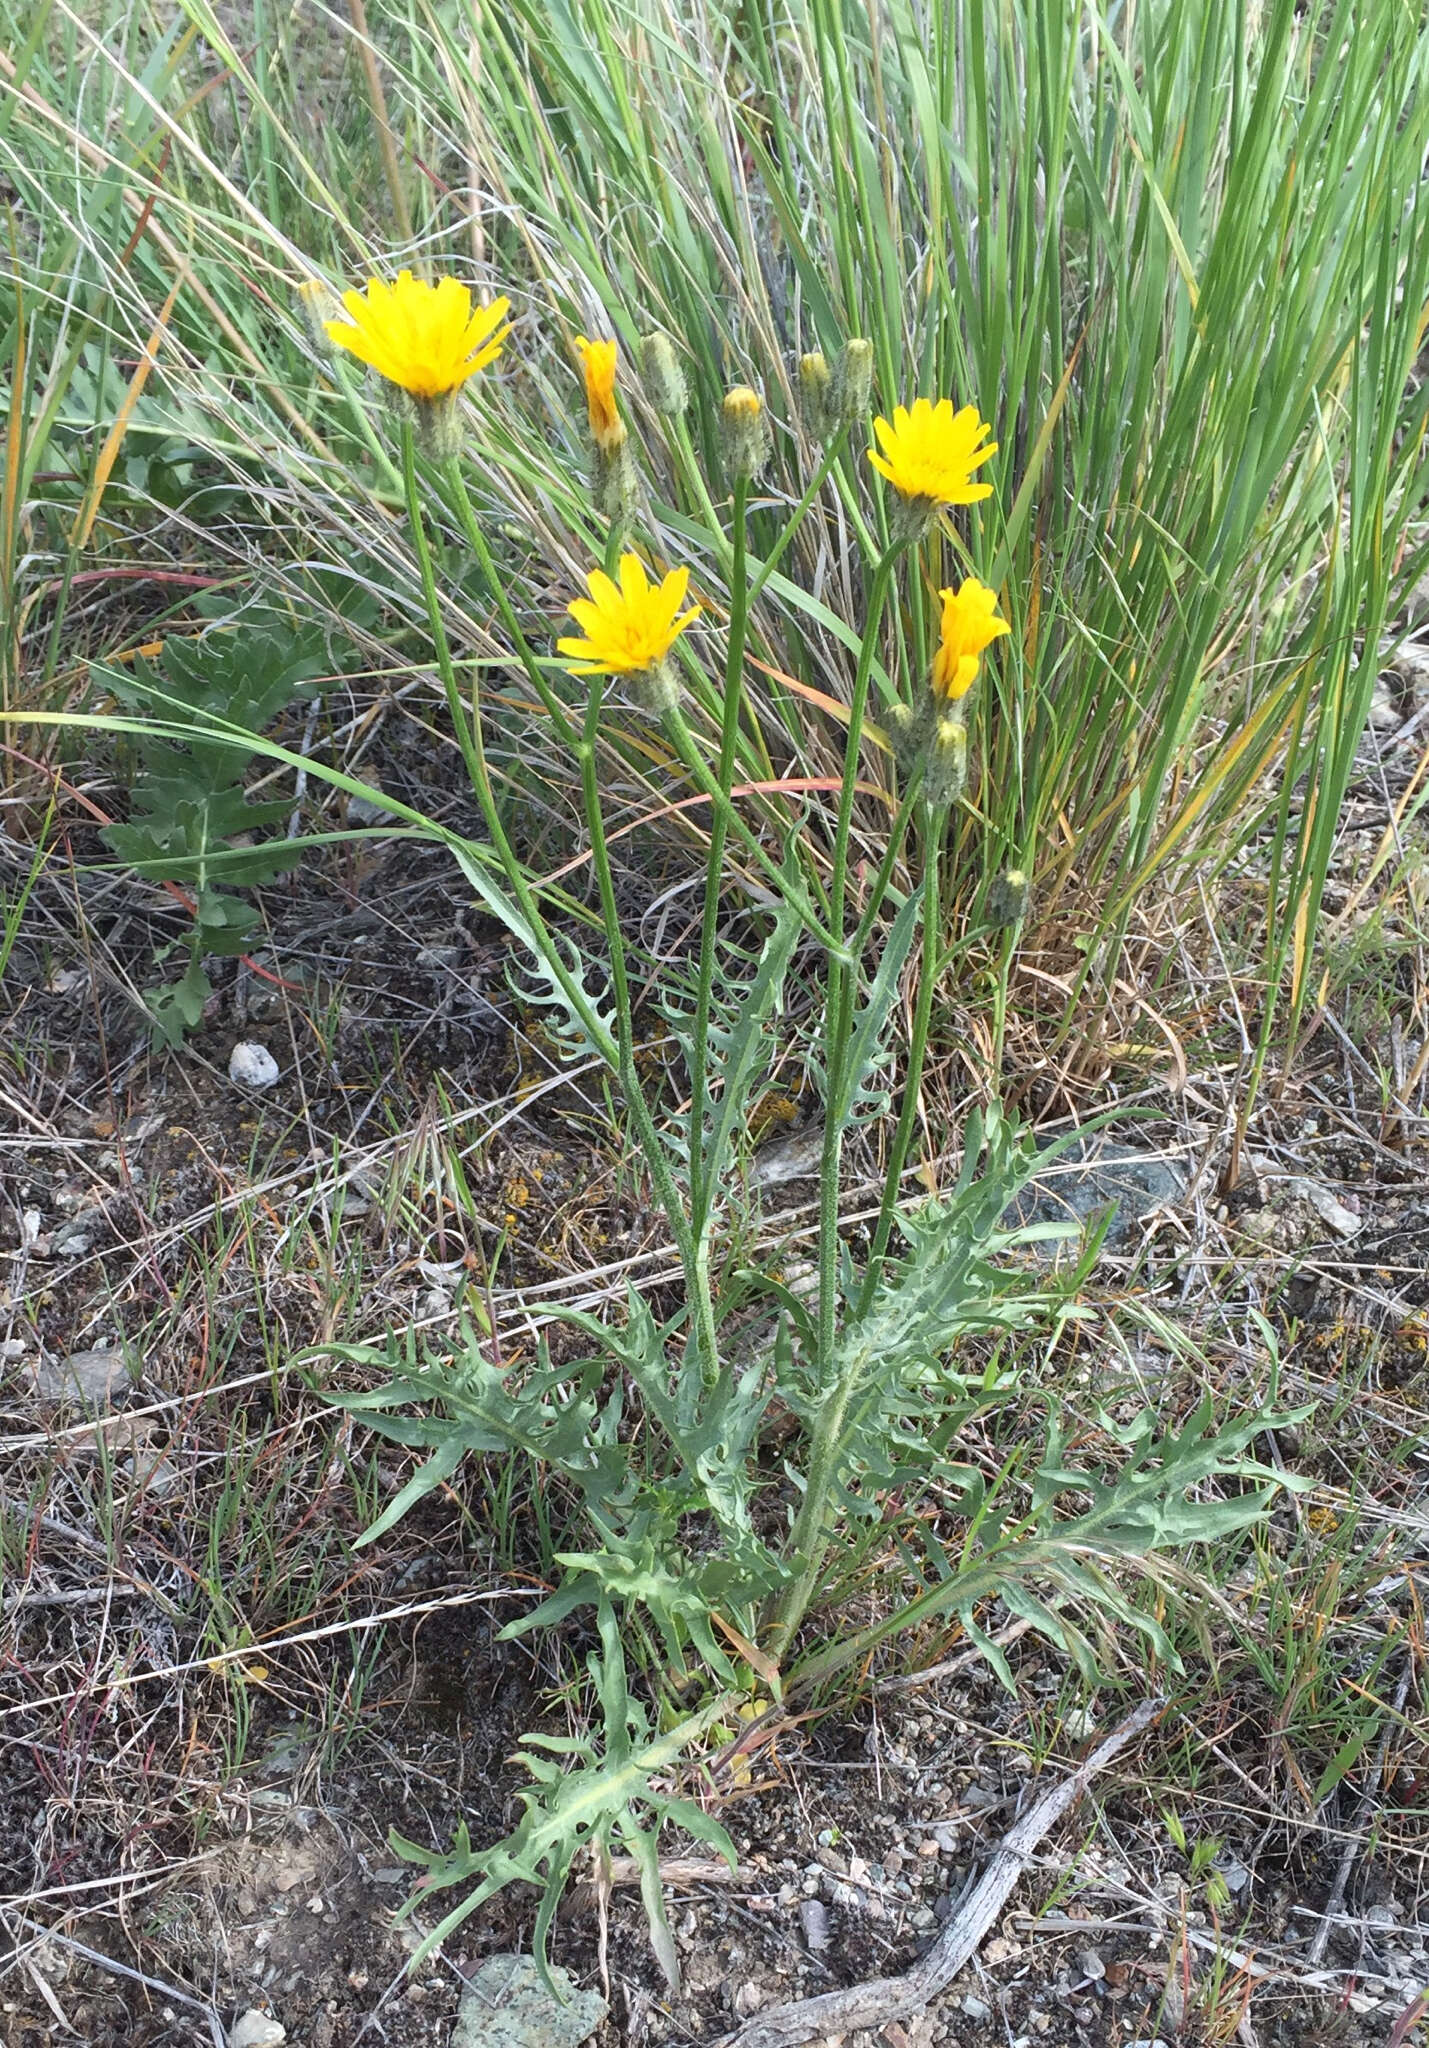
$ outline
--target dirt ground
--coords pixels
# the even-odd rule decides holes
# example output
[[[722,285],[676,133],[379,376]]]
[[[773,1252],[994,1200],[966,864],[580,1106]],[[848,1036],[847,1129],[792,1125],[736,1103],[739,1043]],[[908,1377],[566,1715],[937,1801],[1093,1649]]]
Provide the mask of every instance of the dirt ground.
[[[47,869],[6,978],[0,1480],[6,1566],[0,1620],[0,2037],[6,2045],[212,2042],[240,2011],[267,2006],[302,2048],[449,2042],[464,1979],[487,1956],[530,1946],[534,1898],[504,1893],[414,1973],[407,1965],[427,1925],[387,1831],[441,1848],[464,1815],[479,1845],[509,1828],[523,1776],[511,1757],[523,1729],[561,1726],[564,1680],[584,1647],[495,1640],[532,1588],[526,1498],[488,1461],[364,1553],[349,1544],[397,1474],[396,1460],[326,1402],[304,1346],[411,1325],[450,1329],[463,1285],[519,1355],[526,1304],[573,1273],[659,1275],[664,1253],[638,1188],[605,1147],[601,1101],[561,1071],[495,937],[456,909],[436,854],[364,855],[266,899],[278,910],[267,945],[223,969],[211,1017],[182,1053],[155,1055],[129,994],[172,911],[140,884],[86,874]],[[1425,1541],[1429,1180],[1422,1138],[1365,1114],[1353,1060],[1323,1031],[1280,1100],[1258,1115],[1240,1184],[1224,1192],[1226,1073],[1215,1065],[1140,1089],[1175,1185],[1110,1240],[1092,1285],[1099,1298],[1152,1297],[1223,1360],[1223,1391],[1259,1398],[1244,1338],[1253,1308],[1281,1351],[1281,1403],[1318,1402],[1317,1421],[1275,1433],[1267,1452],[1313,1489],[1286,1497],[1211,1598],[1187,1598],[1180,1673],[1120,1645],[1089,1700],[1061,1657],[1029,1637],[1010,1647],[1015,1698],[978,1664],[919,1681],[959,1645],[931,1639],[864,1673],[853,1702],[788,1728],[713,1791],[740,1854],[735,1874],[668,1843],[681,1992],[663,1986],[634,1893],[577,1891],[554,1931],[556,1959],[610,2001],[599,2045],[714,2042],[778,2003],[904,1969],[938,1934],[1020,1809],[1152,1689],[1166,1698],[1161,1718],[1041,1848],[977,1958],[924,2018],[886,2024],[881,2048],[1240,2043],[1268,2048],[1415,2040],[1429,1977],[1429,1801],[1419,1569]],[[238,1038],[267,1044],[283,1077],[264,1095],[234,1088],[225,1067]],[[797,1242],[810,1185],[771,1174],[763,1227]],[[1339,1738],[1357,1693],[1396,1704],[1352,1755]],[[63,1373],[85,1355],[107,1425],[77,1415]],[[1134,1370],[1164,1384],[1184,1363],[1146,1352]]]

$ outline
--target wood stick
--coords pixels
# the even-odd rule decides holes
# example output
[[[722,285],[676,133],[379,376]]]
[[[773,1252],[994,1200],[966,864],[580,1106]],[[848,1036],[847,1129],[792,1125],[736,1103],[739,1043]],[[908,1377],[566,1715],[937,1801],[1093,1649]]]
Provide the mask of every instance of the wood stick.
[[[1005,1836],[971,1896],[926,1954],[903,1976],[876,1980],[808,1999],[756,2016],[723,2043],[721,2048],[794,2048],[822,2037],[877,2027],[921,2011],[964,1968],[1001,1912],[1035,1848],[1080,1797],[1090,1781],[1152,1724],[1166,1703],[1158,1697],[1140,1704],[1068,1777],[1045,1792]]]

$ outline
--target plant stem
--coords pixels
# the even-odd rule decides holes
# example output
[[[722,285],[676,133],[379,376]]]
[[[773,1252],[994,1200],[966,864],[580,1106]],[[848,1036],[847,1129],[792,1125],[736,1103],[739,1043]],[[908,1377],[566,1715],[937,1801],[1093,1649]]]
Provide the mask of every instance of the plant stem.
[[[794,885],[785,870],[770,856],[755,833],[749,827],[704,760],[682,711],[676,708],[665,713],[665,729],[681,761],[703,794],[710,800],[713,815],[719,815],[767,877],[772,890],[794,910],[812,936],[836,958],[849,957],[823,924],[806,894]]]
[[[458,458],[450,459],[445,470],[452,483],[456,509],[465,536],[475,553],[500,615],[523,668],[563,743],[575,749],[579,741],[578,730],[550,685],[522,627],[492,557],[486,538],[472,506]]]
[[[857,768],[867,696],[880,623],[893,568],[904,543],[893,542],[879,559],[871,582],[868,611],[852,693],[829,895],[829,923],[836,944],[831,948],[825,1006],[824,1051],[826,1082],[825,1122],[821,1166],[819,1249],[818,1361],[820,1371],[833,1353],[836,1318],[840,1176],[845,1109],[843,1064],[850,1030],[857,963],[843,947],[849,845]]]
[[[836,1479],[848,1406],[864,1369],[864,1348],[856,1346],[833,1385],[826,1384],[836,1345],[840,1179],[846,1079],[844,1067],[851,1028],[857,958],[846,955],[841,947],[830,955],[824,1034],[826,1085],[825,1124],[821,1169],[819,1240],[819,1312],[816,1369],[823,1398],[815,1426],[802,1502],[789,1538],[789,1553],[803,1562],[776,1607],[770,1649],[776,1659],[782,1656],[816,1592],[825,1554],[828,1500]],[[873,654],[893,568],[904,543],[891,543],[877,564],[870,588],[868,611],[852,695],[830,891],[830,923],[842,942],[854,788]]]
[[[777,568],[778,564],[817,494],[833,468],[847,436],[845,427],[831,441],[805,490],[753,580],[748,600],[752,606]]]
[[[689,1149],[693,1217],[697,1250],[707,1264],[709,1224],[714,1200],[713,1161],[708,1175],[703,1155],[708,1097],[708,1034],[727,821],[724,809],[717,809],[711,819],[700,943],[691,1082]],[[744,647],[748,613],[747,538],[748,477],[740,476],[734,485],[730,614],[717,783],[725,799],[729,800],[742,696]]]
[[[667,1155],[647,1103],[635,1066],[633,1016],[621,928],[599,791],[597,742],[604,683],[602,677],[592,676],[583,734],[578,747],[585,810],[608,947],[617,1024],[616,1071],[677,1247],[690,1293],[702,1374],[707,1385],[718,1377],[718,1352],[706,1253],[702,1263],[701,1247],[686,1218]]]
[[[708,1301],[700,1302],[692,1233],[670,1171],[669,1160],[635,1072],[628,982],[596,775],[596,737],[601,697],[594,689],[588,702],[584,730],[575,741],[607,940],[610,946],[618,1030],[615,1039],[567,965],[542,917],[528,879],[506,833],[489,784],[477,719],[468,720],[451,660],[419,494],[411,426],[403,424],[402,453],[408,511],[437,662],[468,770],[498,857],[529,928],[531,939],[597,1050],[617,1076],[692,1291],[701,1347],[713,1346],[713,1323]],[[495,589],[529,675],[540,676],[533,656],[495,579],[489,552],[471,509],[456,462],[450,465],[460,504],[465,507],[464,527]],[[576,731],[541,676],[538,685],[566,733]]]
[[[404,422],[401,432],[402,468],[408,514],[436,660],[468,774],[500,863],[528,926],[531,941],[550,968],[566,998],[602,1058],[618,1072],[618,1046],[583,989],[570,972],[543,919],[526,873],[510,842],[493,796],[485,761],[479,718],[470,718],[458,686],[445,629],[419,491],[412,427]],[[574,734],[574,729],[562,713],[564,728]]]
[[[940,846],[946,814],[924,805],[922,819],[925,859],[923,883],[922,959],[899,1116],[888,1158],[879,1215],[858,1300],[857,1314],[866,1313],[872,1301],[894,1223],[902,1177],[913,1132],[930,1027],[933,996],[937,985],[941,929],[941,879]]]

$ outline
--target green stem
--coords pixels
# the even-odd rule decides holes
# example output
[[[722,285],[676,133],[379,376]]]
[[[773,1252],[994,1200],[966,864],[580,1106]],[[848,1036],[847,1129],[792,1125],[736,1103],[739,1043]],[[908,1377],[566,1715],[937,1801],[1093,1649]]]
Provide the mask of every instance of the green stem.
[[[478,720],[470,719],[459,689],[447,639],[418,486],[412,428],[405,422],[402,428],[402,466],[408,514],[436,660],[468,773],[492,842],[535,945],[597,1050],[612,1068],[618,1069],[618,1046],[576,979],[572,976],[546,926],[524,870],[507,835],[490,786]],[[566,730],[575,731],[563,713]]]
[[[700,1268],[696,1243],[670,1169],[668,1156],[648,1106],[635,1066],[633,1015],[622,933],[599,791],[597,740],[605,679],[593,675],[583,732],[578,745],[584,806],[610,959],[617,1025],[616,1069],[620,1085],[675,1241],[690,1292],[702,1373],[709,1385],[718,1375],[717,1341],[707,1271]]]
[[[618,1030],[615,1040],[567,966],[542,917],[528,879],[502,824],[489,784],[477,721],[468,722],[451,660],[420,501],[411,428],[404,425],[402,451],[408,510],[437,662],[477,798],[501,864],[543,960],[607,1065],[616,1073],[677,1248],[683,1269],[693,1289],[696,1279],[693,1239],[661,1141],[634,1068],[632,1021],[622,939],[596,778],[596,736],[601,696],[594,688],[588,701],[584,732],[579,734],[545,682],[495,577],[490,557],[455,461],[450,465],[467,534],[492,583],[523,662],[562,732],[574,735],[606,934],[610,945]],[[702,1347],[712,1344],[712,1315],[702,1316],[697,1293],[695,1309]]]
[[[456,508],[463,532],[478,560],[505,627],[524,670],[548,715],[560,740],[574,750],[578,743],[578,731],[547,679],[523,629],[491,555],[486,538],[472,506],[458,457],[449,459],[445,470],[452,483]]]
[[[782,557],[817,494],[833,468],[848,433],[845,427],[830,442],[812,478],[779,535],[768,556],[759,568],[749,591],[749,602],[752,606],[777,568]]]
[[[405,499],[439,673],[467,774],[490,828],[497,815],[484,754],[479,718],[473,716],[461,694],[450,653],[421,502],[412,423],[404,420],[401,427],[401,465]]]
[[[840,945],[830,956],[824,1035],[826,1083],[825,1124],[821,1171],[819,1238],[819,1316],[817,1364],[821,1387],[836,1352],[838,1237],[846,1055],[851,1028],[857,960]],[[802,1563],[777,1604],[769,1648],[776,1659],[783,1655],[817,1590],[827,1544],[828,1502],[837,1474],[848,1407],[864,1370],[864,1351],[857,1346],[821,1404],[813,1436],[803,1498],[789,1539],[789,1553]],[[830,920],[834,933],[843,941],[849,846],[858,756],[878,630],[892,574],[904,542],[898,540],[885,551],[875,569],[852,696],[830,890]]]
[[[770,855],[748,825],[705,762],[683,713],[676,707],[665,713],[665,729],[682,763],[703,794],[709,799],[713,815],[720,817],[768,879],[771,889],[795,911],[810,934],[837,959],[849,957],[822,923],[805,893],[794,885],[781,866]]]
[[[701,514],[724,568],[728,570],[731,560],[730,542],[726,541],[722,522],[712,500],[690,433],[688,424],[684,416],[676,416],[669,421],[672,435],[680,460],[679,466],[687,482],[692,484]]]
[[[922,960],[899,1117],[888,1158],[879,1215],[855,1312],[865,1315],[872,1301],[895,1219],[902,1178],[916,1118],[918,1100],[930,1028],[933,997],[938,978],[941,925],[940,844],[946,813],[923,807],[925,862],[923,883]]]
[[[836,1315],[838,1268],[838,1227],[843,1129],[843,1064],[851,1026],[857,962],[843,946],[850,832],[862,729],[878,631],[894,566],[904,543],[893,542],[878,561],[871,583],[868,611],[852,693],[829,895],[829,922],[836,943],[831,951],[825,1005],[824,1053],[826,1081],[825,1127],[822,1151],[818,1261],[819,1270],[818,1357],[821,1367],[833,1354]]]
[[[728,827],[724,810],[717,810],[711,820],[700,944],[691,1083],[690,1137],[689,1150],[694,1224],[697,1245],[707,1260],[709,1224],[713,1207],[713,1179],[719,1163],[711,1161],[708,1175],[703,1154],[708,1103],[708,1036],[724,853]],[[734,483],[730,612],[717,783],[727,803],[730,795],[742,697],[744,649],[748,614],[747,535],[748,477],[741,477]]]

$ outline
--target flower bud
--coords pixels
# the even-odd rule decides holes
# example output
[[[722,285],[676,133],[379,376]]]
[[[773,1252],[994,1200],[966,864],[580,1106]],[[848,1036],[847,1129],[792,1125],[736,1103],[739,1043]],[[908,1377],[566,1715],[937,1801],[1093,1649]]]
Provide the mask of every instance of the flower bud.
[[[940,808],[951,804],[960,798],[966,785],[967,773],[968,737],[966,727],[957,719],[945,718],[938,722],[929,744],[924,771],[923,795],[929,804]]]
[[[669,338],[656,330],[644,336],[639,347],[640,374],[647,399],[656,412],[673,417],[684,414],[690,400],[686,380]]]
[[[594,496],[599,511],[612,526],[623,527],[634,512],[638,499],[638,483],[636,465],[623,426],[619,439],[606,448],[596,444],[594,470]]]
[[[834,425],[831,391],[833,377],[823,352],[816,351],[802,355],[798,368],[799,395],[801,415],[811,435],[820,440],[827,439]]]
[[[1029,878],[1023,869],[1008,868],[996,877],[989,888],[987,900],[987,914],[989,922],[996,926],[1005,927],[1020,923],[1028,914],[1031,898]]]
[[[752,388],[742,385],[733,388],[725,396],[722,407],[722,450],[725,467],[731,479],[758,478],[770,455],[770,437],[764,403]]]
[[[665,654],[641,671],[629,674],[623,680],[629,695],[648,715],[657,720],[677,709],[680,699],[680,685],[674,662]]]
[[[396,403],[405,411],[409,408],[420,446],[433,462],[443,463],[459,456],[462,450],[463,438],[459,391],[455,389],[430,399],[412,397],[404,393],[396,394]]]
[[[312,278],[299,283],[296,294],[300,312],[314,349],[324,357],[333,355],[333,343],[327,331],[327,323],[341,321],[348,317],[341,300],[323,280]]]
[[[900,769],[906,774],[910,773],[916,763],[922,744],[921,721],[909,706],[901,702],[894,702],[883,716],[883,723],[889,743]]]
[[[851,426],[866,418],[872,406],[874,356],[873,343],[867,339],[858,337],[847,340],[837,358],[832,377],[831,406],[833,423],[838,426]]]

